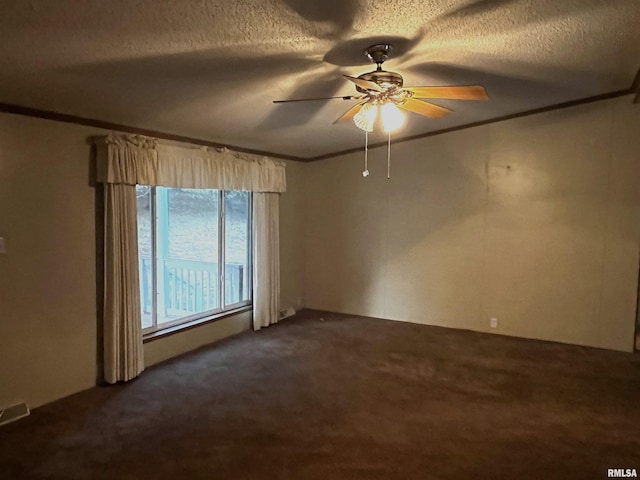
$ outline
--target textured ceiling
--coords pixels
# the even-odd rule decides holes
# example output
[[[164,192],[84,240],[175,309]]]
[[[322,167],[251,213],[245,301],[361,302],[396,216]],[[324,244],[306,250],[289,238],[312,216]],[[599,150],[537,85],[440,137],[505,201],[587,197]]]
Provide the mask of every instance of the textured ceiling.
[[[640,0],[389,0],[384,2],[367,0],[246,0],[234,2],[226,0],[0,0],[0,102],[175,134],[250,149],[308,158],[361,146],[364,134],[351,123],[331,125],[354,101],[337,100],[273,105],[272,100],[354,94],[354,87],[340,75],[357,75],[373,69],[361,51],[379,40],[389,40],[396,48],[384,68],[402,73],[406,86],[484,84],[490,96],[489,102],[443,101],[436,102],[455,111],[439,121],[410,114],[397,137],[412,136],[629,88],[640,65]]]

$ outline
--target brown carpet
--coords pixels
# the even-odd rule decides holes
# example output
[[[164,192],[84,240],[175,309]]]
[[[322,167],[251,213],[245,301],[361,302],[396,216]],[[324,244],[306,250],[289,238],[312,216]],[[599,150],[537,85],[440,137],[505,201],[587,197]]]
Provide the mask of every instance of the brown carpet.
[[[30,417],[0,428],[0,478],[5,479],[293,479],[607,479],[607,468],[637,468],[640,475],[640,358],[636,355],[404,323],[327,314],[321,322],[319,312],[307,312],[257,333],[249,332],[147,370],[140,378],[126,385],[94,388],[35,410]]]

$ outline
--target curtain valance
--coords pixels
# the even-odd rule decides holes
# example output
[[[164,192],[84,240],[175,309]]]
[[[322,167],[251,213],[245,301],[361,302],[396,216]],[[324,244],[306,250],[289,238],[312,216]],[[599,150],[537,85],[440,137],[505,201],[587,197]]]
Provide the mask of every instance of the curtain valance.
[[[266,157],[255,157],[225,150],[213,151],[205,147],[196,148],[159,144],[156,139],[135,135],[118,135],[112,134],[98,141],[98,181],[105,183],[133,185],[153,185],[180,188],[202,188],[280,193],[286,191],[285,163]]]

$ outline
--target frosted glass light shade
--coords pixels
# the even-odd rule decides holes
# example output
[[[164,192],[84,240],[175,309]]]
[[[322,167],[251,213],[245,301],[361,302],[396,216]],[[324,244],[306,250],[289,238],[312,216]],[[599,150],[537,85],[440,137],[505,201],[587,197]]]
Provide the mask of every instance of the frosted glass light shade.
[[[402,127],[404,123],[405,118],[401,111],[392,103],[387,103],[381,106],[381,115],[383,124],[383,128],[385,132],[391,132],[396,130]]]
[[[363,130],[372,133],[377,113],[377,106],[370,103],[365,103],[355,116],[353,118],[354,124],[359,128]]]

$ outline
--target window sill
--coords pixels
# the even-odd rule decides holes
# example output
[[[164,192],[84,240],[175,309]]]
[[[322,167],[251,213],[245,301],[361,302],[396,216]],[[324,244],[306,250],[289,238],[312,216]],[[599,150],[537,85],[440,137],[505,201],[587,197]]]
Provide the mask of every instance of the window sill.
[[[160,330],[148,333],[143,335],[143,343],[147,343],[194,328],[218,321],[234,315],[252,310],[252,305],[246,305],[241,307],[213,315],[208,316],[195,320],[190,321],[183,324],[177,325]]]

